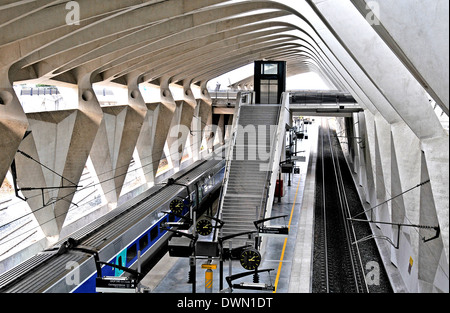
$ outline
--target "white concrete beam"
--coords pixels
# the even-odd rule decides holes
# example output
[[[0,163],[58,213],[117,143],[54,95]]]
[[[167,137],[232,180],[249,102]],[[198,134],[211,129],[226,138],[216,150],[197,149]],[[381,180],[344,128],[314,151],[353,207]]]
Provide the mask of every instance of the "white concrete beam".
[[[58,190],[47,190],[43,191],[43,196],[40,190],[22,191],[22,193],[27,200],[27,203],[45,235],[52,244],[58,239],[59,229],[57,225],[53,207],[52,205],[46,205],[46,203],[51,202],[57,191]],[[17,176],[17,183],[19,188],[54,187],[53,181],[47,181],[43,171],[47,171],[47,178],[52,175],[48,170],[41,166],[36,162],[25,157],[19,153],[15,157]],[[30,131],[33,131],[22,142],[19,149],[31,156],[35,160],[41,163],[39,153],[44,154],[51,151],[46,146],[42,147],[38,150],[35,140],[33,130],[36,131],[36,138],[39,138],[39,121],[35,124],[32,118],[31,123]],[[57,135],[47,132],[47,139],[51,139],[50,135]],[[53,124],[54,128],[57,127]]]
[[[79,73],[79,80],[78,90],[79,98],[79,104],[76,117],[74,124],[72,133],[65,134],[70,140],[70,144],[67,152],[67,156],[64,163],[64,169],[62,172],[62,176],[77,184],[79,183],[82,174],[90,152],[98,130],[100,126],[103,117],[103,113],[101,109],[90,81],[90,73],[84,74]],[[54,205],[56,219],[58,227],[61,230],[75,192],[76,188],[60,189],[57,196],[60,200]]]
[[[307,0],[316,11],[329,26],[329,30],[335,34],[349,53],[368,75],[376,86],[388,100],[392,106],[420,139],[443,136],[444,132],[441,125],[432,108],[428,105],[428,99],[424,89],[411,74],[361,15],[353,5],[337,0]],[[353,29],[358,29],[358,36],[354,35]]]
[[[412,1],[408,0],[386,1],[350,0],[372,27],[420,83],[448,115],[449,111],[449,46],[448,42],[449,32],[448,22],[449,18],[449,2],[445,0],[427,1]]]

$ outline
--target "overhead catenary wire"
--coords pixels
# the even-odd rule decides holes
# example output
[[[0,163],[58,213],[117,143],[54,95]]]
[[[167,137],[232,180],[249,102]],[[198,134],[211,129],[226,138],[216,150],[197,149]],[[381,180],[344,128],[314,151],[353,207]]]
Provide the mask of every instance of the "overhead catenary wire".
[[[32,160],[33,161],[37,163],[46,169],[60,177],[64,180],[65,180],[75,186],[77,185],[77,184],[71,181],[58,173],[44,164],[37,160],[33,158],[33,157],[26,153],[20,150],[16,151],[21,154],[25,157]]]
[[[101,177],[102,176],[110,173],[129,166],[129,164],[125,164],[123,165],[106,171],[102,173],[96,173],[97,177]],[[158,154],[163,153],[165,148],[158,151],[154,152],[149,155],[141,157],[141,161],[152,157]],[[157,161],[153,161],[144,165],[136,170],[143,169],[143,168],[154,164],[161,161],[161,160]],[[41,163],[33,159],[34,161],[35,161],[55,174],[63,178],[65,178],[54,171]],[[101,183],[114,179],[124,175],[117,175],[119,176],[112,177],[100,182]],[[41,194],[35,194],[37,195],[27,197],[27,200],[32,199],[36,197],[41,197]],[[210,125],[200,120],[200,121],[205,127],[209,126],[214,127],[214,125]],[[18,204],[22,204],[22,201],[19,201],[8,206],[11,207]],[[198,145],[197,142],[185,147],[185,150],[187,147],[191,148],[196,145]],[[174,155],[179,152],[175,152],[165,156],[167,157]],[[32,159],[29,155],[20,151],[22,155],[23,154],[31,159]],[[74,186],[79,187],[75,185],[77,184],[71,182]],[[206,134],[206,130],[202,131]],[[67,178],[66,180],[70,182]],[[196,136],[195,134],[192,136]]]
[[[13,237],[8,240],[1,242],[0,241],[0,246],[1,246],[18,238],[28,233],[41,227],[41,226],[51,222],[61,216],[63,216],[66,214],[64,213],[63,213],[42,223],[41,224],[31,228]],[[115,191],[115,187],[111,190],[106,192],[105,194]],[[22,240],[25,240],[29,238],[37,232],[36,230],[33,234]],[[86,188],[94,187],[96,185],[93,185],[85,187]],[[26,215],[30,215],[32,213],[30,213]],[[121,185],[123,186],[123,185],[125,182]],[[8,251],[11,250],[10,248]],[[58,199],[61,200],[63,199]],[[2,255],[5,253],[1,254]]]
[[[129,171],[125,173],[114,176],[99,182],[99,183],[94,184],[90,184],[78,190],[76,190],[68,194],[63,197],[57,199],[53,202],[50,204],[54,204],[76,193],[84,190],[88,188],[92,188],[102,184],[106,182],[110,181],[122,176],[126,176],[129,173],[137,171],[161,161],[162,160],[157,160],[159,161],[154,161],[141,166],[133,170]],[[15,219],[10,221],[7,223],[0,225],[0,229],[29,215],[37,212],[44,209],[45,208],[49,205],[45,205],[26,214]],[[167,157],[171,156],[178,153],[179,152],[176,152],[166,156]],[[143,174],[145,175],[151,172],[153,170],[146,172]],[[110,192],[114,191],[116,188],[112,189],[114,190],[108,191]],[[34,197],[41,196],[39,195],[35,195],[37,196],[32,196]],[[191,148],[194,145],[190,145]],[[31,199],[33,197],[31,197],[27,199]],[[21,202],[20,202],[16,204],[23,203]],[[160,151],[163,152],[163,150]],[[123,188],[123,185],[125,182],[122,185]],[[109,192],[105,193],[106,194]]]
[[[119,169],[130,166],[128,165],[130,164],[127,164],[120,166],[104,172],[98,174],[96,173],[97,177],[100,177],[112,172],[116,171]],[[154,152],[153,153],[149,155],[141,157],[141,161],[153,157],[158,154],[163,153],[165,148],[162,149],[158,151]],[[136,169],[133,171],[136,171],[152,165],[158,162],[161,162],[161,160],[156,160],[158,161],[153,161],[149,163],[147,163]],[[119,177],[126,175],[128,172],[127,173],[119,175],[100,181],[100,184]],[[33,196],[31,196],[27,197],[27,201],[28,200],[32,199],[36,197],[41,197],[40,193]],[[19,202],[13,203],[9,205],[9,209],[10,208],[15,205],[21,204],[24,202],[20,201]],[[193,143],[190,145],[185,147],[185,149],[187,148],[191,148],[199,144],[197,143]],[[168,155],[166,155],[166,158],[174,155],[180,152],[175,152]],[[57,175],[61,177],[63,177],[57,173],[54,173]],[[2,227],[1,225],[0,228]]]
[[[78,192],[80,192],[86,189],[95,187],[103,183],[121,176],[127,175],[129,173],[143,169],[145,167],[152,165],[153,163],[160,162],[161,161],[155,161],[142,166],[123,174],[118,175],[95,184],[90,184],[80,189],[70,193],[60,198],[55,200],[52,204],[60,201],[65,200],[65,198],[70,196]],[[63,213],[48,220],[18,235],[0,243],[0,246],[5,244],[17,238],[46,224],[51,222],[61,216],[63,216],[67,213]],[[8,225],[33,214],[48,207],[48,205],[39,208],[6,223],[7,224],[0,225],[0,229]],[[123,187],[125,180],[121,186],[117,186],[113,188],[113,189],[103,193],[106,194],[115,191],[117,187]],[[145,175],[151,172],[152,171],[144,172],[144,176]],[[191,144],[189,148],[197,144]],[[179,152],[174,153],[166,156],[170,156]]]
[[[380,203],[373,207],[366,210],[351,217],[352,219],[368,212],[370,212],[379,207],[387,203],[392,201],[401,196],[412,191],[413,190],[422,186],[426,184],[432,182],[429,180],[427,180],[423,182],[401,193],[391,198]]]

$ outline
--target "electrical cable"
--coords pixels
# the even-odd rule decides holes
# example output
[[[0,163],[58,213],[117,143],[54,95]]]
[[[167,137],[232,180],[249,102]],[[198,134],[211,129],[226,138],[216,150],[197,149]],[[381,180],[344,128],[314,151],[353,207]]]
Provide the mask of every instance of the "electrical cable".
[[[80,192],[88,188],[92,188],[97,186],[105,182],[127,174],[131,172],[139,170],[146,166],[150,165],[158,161],[153,162],[123,174],[108,179],[99,183],[84,187],[56,200],[53,204],[60,201],[65,200],[65,198],[70,196],[78,192]],[[67,213],[64,213],[54,217],[49,220],[39,224],[39,225],[28,230],[18,235],[0,243],[0,246],[5,244],[25,234],[46,224],[51,222],[61,216],[67,215]],[[0,225],[0,229],[8,225],[26,217],[40,210],[44,209],[49,206],[47,205],[32,211],[9,222],[3,225]],[[107,194],[116,190],[117,186],[111,190],[104,193]],[[144,176],[149,173],[153,171],[153,170],[144,173]],[[125,181],[124,181],[120,187],[124,187]],[[188,146],[192,147],[193,145]],[[171,154],[167,156],[171,156]]]
[[[68,197],[73,195],[78,192],[80,192],[88,188],[92,188],[122,176],[126,176],[129,173],[137,171],[161,161],[162,160],[157,160],[159,161],[154,161],[137,168],[131,171],[127,171],[126,173],[122,174],[103,180],[96,184],[84,187],[78,190],[76,190],[58,199],[51,203],[54,204],[59,201],[64,200]],[[25,217],[32,214],[44,209],[50,205],[43,206],[28,213],[12,220],[7,223],[0,225],[0,229]],[[165,156],[168,157],[179,153],[178,151],[176,152]],[[154,170],[152,168],[149,172],[144,173],[144,176],[150,173]],[[195,143],[186,147],[192,147],[198,143]],[[21,204],[24,202],[19,202],[15,204]],[[29,198],[36,197],[41,195],[37,195]],[[117,188],[114,188],[110,193]],[[121,187],[123,187],[124,182]],[[12,206],[12,205],[8,207],[10,208]]]

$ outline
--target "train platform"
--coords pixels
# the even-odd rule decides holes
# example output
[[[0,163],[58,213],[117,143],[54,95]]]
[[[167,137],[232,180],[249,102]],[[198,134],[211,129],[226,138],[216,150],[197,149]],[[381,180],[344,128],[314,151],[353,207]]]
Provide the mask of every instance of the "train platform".
[[[269,273],[260,273],[259,282],[274,287],[275,291],[256,291],[262,293],[311,293],[311,280],[313,241],[313,234],[315,174],[315,169],[317,148],[318,128],[316,124],[311,124],[308,130],[309,140],[298,140],[297,151],[305,151],[300,154],[306,157],[305,162],[296,162],[300,169],[300,175],[292,175],[291,185],[285,187],[285,193],[280,202],[276,198],[272,211],[272,216],[287,215],[287,218],[273,221],[273,225],[279,224],[289,226],[289,236],[285,238],[267,237],[265,246],[263,243],[262,260],[259,269],[274,269]],[[152,293],[191,293],[193,289],[192,284],[188,284],[188,278],[190,267],[188,258],[180,258],[170,257],[168,252],[146,276],[141,282],[142,286]],[[208,260],[197,260],[196,281],[196,293],[205,293],[205,270],[200,267]],[[224,261],[224,277],[230,276],[230,271],[234,275],[245,271],[237,260],[232,262],[231,267],[228,261]],[[212,293],[219,293],[219,267],[213,271],[213,282]],[[236,280],[236,283],[247,282],[253,282],[253,276],[249,276],[240,280]],[[256,292],[251,290],[234,289],[233,293],[239,293]],[[228,286],[224,280],[223,287],[225,293]],[[217,265],[218,261],[212,263]]]

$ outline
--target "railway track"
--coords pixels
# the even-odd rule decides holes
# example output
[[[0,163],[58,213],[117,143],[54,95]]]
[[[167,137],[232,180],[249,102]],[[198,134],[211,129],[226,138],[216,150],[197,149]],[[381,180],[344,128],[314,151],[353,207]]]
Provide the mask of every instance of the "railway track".
[[[351,210],[347,196],[337,149],[338,142],[335,134],[331,131],[327,120],[323,118],[319,133],[318,165],[316,175],[315,238],[313,278],[313,293],[366,293],[370,291],[365,280],[361,255],[358,244],[352,244],[357,238],[353,225],[347,220],[351,215]]]

